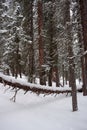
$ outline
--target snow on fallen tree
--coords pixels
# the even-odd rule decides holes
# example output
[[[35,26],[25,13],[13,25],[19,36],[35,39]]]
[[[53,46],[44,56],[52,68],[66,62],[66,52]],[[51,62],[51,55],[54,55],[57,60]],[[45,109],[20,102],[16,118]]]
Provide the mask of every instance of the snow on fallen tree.
[[[23,81],[25,82],[21,81],[20,81],[16,79],[15,79],[12,77],[5,75],[1,73],[0,74],[0,83],[3,83],[4,85],[8,85],[12,87],[14,90],[15,88],[15,93],[13,97],[12,96],[12,100],[16,101],[15,100],[15,99],[17,92],[21,89],[25,91],[26,94],[29,90],[30,91],[33,92],[39,95],[40,94],[44,94],[44,95],[48,94],[46,95],[51,94],[58,94],[63,93],[61,94],[66,93],[68,93],[66,94],[71,93],[71,88],[65,89],[64,91],[64,86],[61,90],[61,88],[54,88],[46,86],[39,85],[37,84],[30,83]]]

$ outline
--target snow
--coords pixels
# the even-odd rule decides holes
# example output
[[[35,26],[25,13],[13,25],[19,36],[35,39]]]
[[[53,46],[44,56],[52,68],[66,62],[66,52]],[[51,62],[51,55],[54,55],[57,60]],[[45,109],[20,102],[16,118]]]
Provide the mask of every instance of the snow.
[[[36,94],[30,93],[28,92],[25,96],[24,93],[22,90],[18,91],[17,98],[15,103],[13,103],[10,99],[13,95],[14,94],[13,90],[10,89],[6,91],[6,89],[10,86],[6,87],[1,84],[0,85],[0,130],[87,130],[87,124],[86,126],[87,120],[87,97],[82,95],[82,93],[78,93],[78,104],[79,110],[75,112],[72,112],[72,99],[70,95],[66,96],[65,94],[60,94],[56,96],[57,97],[51,95],[44,97],[43,95],[37,96]],[[22,82],[22,80],[26,81],[26,79],[21,79]],[[19,78],[18,80],[20,80]]]
[[[0,34],[7,33],[7,30],[0,30]]]
[[[85,51],[83,55],[83,56],[87,54],[87,51]]]

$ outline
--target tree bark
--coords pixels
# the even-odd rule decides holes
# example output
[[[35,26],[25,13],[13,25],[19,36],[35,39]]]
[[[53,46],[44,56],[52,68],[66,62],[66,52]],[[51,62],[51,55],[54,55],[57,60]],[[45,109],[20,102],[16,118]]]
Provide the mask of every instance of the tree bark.
[[[42,0],[38,0],[38,6],[37,4],[38,8],[38,37],[39,51],[39,67],[40,71],[39,69],[40,83],[41,85],[45,85],[46,84],[45,77],[45,71],[43,67],[44,63],[44,57],[43,44],[42,32],[43,26],[43,18],[42,5]]]
[[[29,68],[28,80],[31,84],[33,82],[34,68],[34,55],[33,42],[33,36],[34,38],[33,33],[33,0],[30,0],[30,31],[31,43],[29,49],[29,66],[28,70]]]
[[[63,76],[62,74],[63,78],[63,87],[64,85],[64,63],[62,66],[62,70]]]
[[[82,30],[83,36],[84,52],[87,51],[87,0],[79,0],[80,5],[81,17]],[[84,56],[82,62],[83,76],[83,95],[86,96],[87,94],[87,54],[85,55]]]
[[[69,65],[69,84],[72,89],[72,105],[73,111],[77,111],[78,109],[77,102],[77,98],[76,85],[75,76],[75,72],[74,68],[75,68],[74,60],[73,56],[74,58],[73,49],[72,36],[71,32],[72,30],[70,16],[70,1],[68,0],[66,0],[65,5],[66,3],[65,17],[66,25],[66,29],[68,41],[67,40],[68,44],[68,51]]]
[[[67,86],[68,76],[68,71],[65,71],[65,80]]]

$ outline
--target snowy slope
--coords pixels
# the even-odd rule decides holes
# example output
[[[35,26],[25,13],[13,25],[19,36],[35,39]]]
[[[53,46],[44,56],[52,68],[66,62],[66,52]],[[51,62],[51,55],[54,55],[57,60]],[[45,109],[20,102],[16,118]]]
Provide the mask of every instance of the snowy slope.
[[[13,92],[10,91],[12,90],[8,90],[6,93],[5,90],[5,86],[4,88],[2,84],[0,84],[0,130],[87,130],[87,97],[83,97],[81,93],[78,94],[78,98],[79,110],[76,112],[72,112],[71,96],[59,95],[56,97],[51,96],[43,97],[43,95],[38,96],[34,94],[30,93],[28,93],[25,95],[24,96],[23,91],[19,91],[17,96],[17,100],[16,103],[14,103],[8,99],[13,96]]]

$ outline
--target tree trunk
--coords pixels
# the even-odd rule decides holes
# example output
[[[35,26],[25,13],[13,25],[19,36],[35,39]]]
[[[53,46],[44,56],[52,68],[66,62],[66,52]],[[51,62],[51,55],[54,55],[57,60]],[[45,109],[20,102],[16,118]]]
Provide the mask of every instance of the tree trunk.
[[[30,4],[29,8],[30,6],[29,10],[30,14],[30,21],[29,19],[30,25],[30,34],[29,34],[31,38],[31,42],[29,46],[29,56],[28,54],[29,58],[29,61],[28,65],[29,63],[28,70],[28,80],[31,84],[33,81],[34,67],[34,55],[33,42],[33,0],[30,0],[29,4]],[[29,23],[28,22],[28,24],[29,24]]]
[[[59,75],[58,66],[56,66],[56,87],[59,87],[60,86],[59,81]]]
[[[40,71],[39,69],[40,83],[42,85],[46,85],[45,76],[45,71],[43,67],[44,63],[44,57],[43,44],[42,32],[43,24],[43,19],[42,15],[43,17],[42,8],[42,0],[38,0],[38,37],[39,51],[39,67]]]
[[[66,26],[67,26],[66,29],[68,41],[67,40],[68,44],[68,50],[69,64],[69,84],[72,89],[72,103],[73,111],[77,111],[78,107],[77,106],[77,98],[76,85],[75,76],[75,72],[74,67],[75,69],[74,61],[74,57],[73,59],[74,55],[73,52],[72,37],[71,33],[72,29],[70,23],[71,22],[70,19],[70,1],[68,0],[66,0],[65,4],[66,4],[65,16]]]
[[[81,17],[82,28],[83,36],[84,52],[86,52],[87,50],[87,0],[79,0],[80,5]],[[86,96],[87,94],[87,54],[85,55],[84,56],[83,61],[81,62],[83,62],[82,66],[83,70],[83,95]]]
[[[68,48],[69,54],[69,78],[70,76],[69,84],[72,89],[72,101],[73,111],[77,111],[78,107],[77,106],[77,98],[76,85],[75,77],[75,73],[74,70],[75,72],[74,68],[75,70],[74,59],[72,58],[73,56],[72,46],[69,42]],[[70,34],[71,33],[67,34],[70,35]]]
[[[17,47],[15,59],[16,64],[15,65],[15,78],[19,77],[18,76],[19,70],[19,59],[18,55],[19,51],[19,45]],[[18,44],[20,43],[16,43]]]
[[[62,70],[63,76],[62,74],[63,78],[63,87],[64,85],[64,63],[62,66]]]
[[[65,71],[65,80],[67,86],[68,76],[68,71]]]
[[[48,85],[51,86],[52,86],[52,67],[51,67],[48,74]]]

